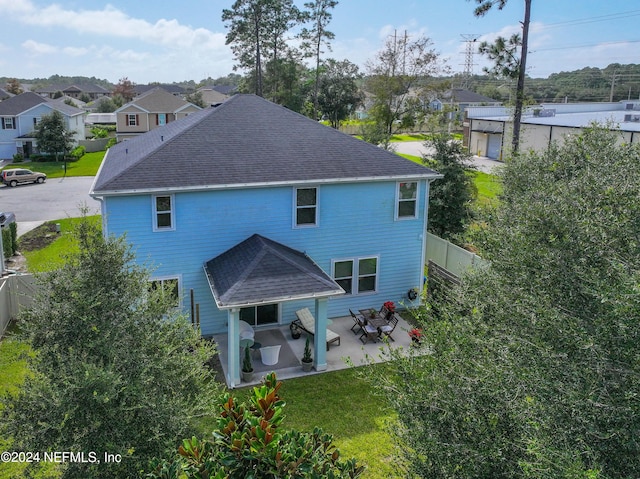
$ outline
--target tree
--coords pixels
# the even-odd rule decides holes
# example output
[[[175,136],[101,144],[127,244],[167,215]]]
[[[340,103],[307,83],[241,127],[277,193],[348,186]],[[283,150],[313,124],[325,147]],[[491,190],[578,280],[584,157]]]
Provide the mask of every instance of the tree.
[[[434,156],[423,155],[423,163],[431,168],[444,175],[444,177],[432,183],[430,190],[429,211],[429,230],[436,235],[448,239],[452,239],[464,231],[472,215],[472,201],[475,196],[474,182],[466,172],[473,168],[470,154],[459,141],[455,141],[450,135],[442,133],[432,135],[431,139],[424,144],[428,149],[435,149]]]
[[[525,8],[524,18],[522,22],[521,50],[517,74],[516,94],[513,122],[512,149],[514,154],[518,154],[520,137],[520,129],[523,106],[525,98],[524,92],[526,69],[526,64],[528,49],[528,39],[530,20],[531,4],[531,0],[524,0]],[[496,5],[499,10],[504,8],[509,0],[474,0],[478,5],[474,12],[475,16],[483,16]],[[496,61],[500,59],[500,57],[496,57]],[[498,63],[495,64],[499,68]]]
[[[195,105],[201,108],[205,108],[206,106],[202,96],[202,92],[198,91],[195,92],[187,95],[186,94],[185,101],[186,101]]]
[[[157,479],[177,479],[250,478],[272,479],[279,478],[318,478],[355,479],[361,475],[364,468],[357,465],[355,459],[341,460],[339,453],[332,444],[332,437],[315,428],[312,434],[281,430],[285,404],[278,393],[282,383],[277,381],[274,373],[269,373],[265,378],[262,385],[253,389],[247,403],[241,403],[230,394],[226,394],[217,411],[217,422],[211,438],[200,440],[194,437],[184,440],[175,459],[157,463],[149,477]]]
[[[74,132],[67,129],[63,115],[58,110],[53,110],[51,114],[42,116],[41,121],[36,125],[34,136],[36,140],[39,151],[47,154],[54,155],[56,162],[61,154],[63,156],[72,149]]]
[[[7,81],[7,91],[13,95],[17,95],[23,93],[23,90],[20,83],[17,79],[13,78],[12,78]]]
[[[306,53],[306,57],[313,57],[315,60],[315,78],[313,92],[313,109],[312,118],[317,121],[319,87],[320,77],[320,70],[322,50],[322,45],[325,44],[330,52],[331,48],[329,41],[335,39],[335,35],[327,29],[332,17],[329,10],[334,8],[338,4],[338,0],[315,0],[304,4],[307,9],[305,19],[311,22],[312,26],[310,29],[304,28],[299,36],[303,39],[302,48]]]
[[[348,117],[362,101],[362,95],[356,82],[361,76],[356,65],[350,62],[346,59],[340,62],[333,59],[328,59],[323,66],[321,75],[319,79],[319,87],[317,99],[318,106],[321,113],[327,116],[333,128],[339,128],[340,122]]]
[[[200,338],[198,333],[176,310],[176,283],[151,283],[148,270],[135,264],[133,251],[123,238],[104,238],[97,223],[84,218],[75,234],[78,250],[68,254],[64,266],[57,271],[39,276],[37,292],[33,306],[19,318],[26,336],[35,354],[29,359],[29,373],[20,393],[3,401],[5,406],[0,426],[4,437],[12,437],[15,450],[83,452],[86,462],[67,461],[59,467],[62,478],[135,478],[152,458],[161,456],[182,436],[193,433],[191,420],[211,410],[218,390],[211,371],[205,364],[214,352]],[[111,454],[120,459],[105,464],[104,453]]]
[[[114,87],[113,92],[113,96],[119,96],[123,98],[126,103],[132,101],[135,96],[134,84],[126,77],[124,77],[119,80],[118,84]]]
[[[228,30],[225,44],[230,45],[237,62],[234,68],[241,68],[249,71],[254,93],[259,96],[264,96],[263,55],[276,67],[280,59],[285,55],[287,47],[285,34],[300,20],[300,13],[291,0],[236,0],[230,9],[224,9],[222,15],[222,22],[228,22],[225,26]],[[277,91],[277,76],[272,83]]]
[[[452,287],[442,301],[420,311],[425,349],[397,362],[398,375],[391,378],[385,373],[386,395],[396,410],[399,424],[393,428],[411,473],[419,477],[502,478],[631,478],[640,470],[640,444],[636,439],[640,421],[638,343],[640,333],[638,289],[640,282],[640,224],[635,213],[640,207],[640,171],[634,167],[640,159],[638,145],[618,144],[614,133],[595,128],[541,153],[520,154],[504,165],[504,194],[479,235],[482,256],[490,261],[490,266],[472,271],[458,287]]]
[[[370,117],[388,137],[392,135],[396,126],[406,117],[413,117],[420,102],[411,101],[412,96],[418,93],[422,82],[439,70],[438,55],[431,47],[431,40],[425,37],[421,37],[411,40],[406,34],[400,38],[395,35],[386,41],[383,48],[374,59],[367,62],[368,75],[366,82],[366,89],[373,97],[373,104],[369,111]]]
[[[520,58],[518,54],[518,49],[522,46],[522,41],[519,34],[514,34],[509,39],[499,36],[493,44],[486,42],[482,42],[479,46],[479,52],[487,57],[494,62],[494,66],[490,68],[485,67],[483,70],[487,73],[496,77],[510,80],[517,79],[519,74]]]

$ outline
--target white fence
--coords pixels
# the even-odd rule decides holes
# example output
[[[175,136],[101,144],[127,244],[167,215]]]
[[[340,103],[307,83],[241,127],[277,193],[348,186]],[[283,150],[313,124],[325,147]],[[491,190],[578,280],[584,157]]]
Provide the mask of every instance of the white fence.
[[[26,307],[31,306],[36,289],[34,283],[34,279],[32,275],[25,274],[23,275],[13,275],[0,278],[0,337],[3,335],[11,319],[16,318],[19,312]]]
[[[489,264],[477,255],[447,241],[430,233],[427,233],[426,253],[426,261],[432,261],[456,276],[461,277],[464,272],[470,268]]]

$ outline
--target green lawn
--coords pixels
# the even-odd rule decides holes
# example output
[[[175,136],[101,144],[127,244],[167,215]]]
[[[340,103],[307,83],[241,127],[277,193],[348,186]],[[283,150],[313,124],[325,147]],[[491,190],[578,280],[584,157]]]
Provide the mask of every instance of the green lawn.
[[[106,151],[99,151],[101,152],[87,153],[81,159],[75,162],[66,162],[67,169],[66,176],[95,176],[102,161],[105,155]],[[18,163],[11,163],[3,169],[18,168],[23,168],[44,173],[50,178],[54,178],[63,177],[65,173],[63,162],[22,162]]]

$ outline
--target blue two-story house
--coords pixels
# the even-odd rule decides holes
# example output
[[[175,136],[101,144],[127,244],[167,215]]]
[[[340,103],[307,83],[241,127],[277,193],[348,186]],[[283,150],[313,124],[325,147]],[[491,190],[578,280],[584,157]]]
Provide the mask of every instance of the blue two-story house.
[[[33,153],[38,152],[37,143],[34,137],[35,128],[44,115],[49,115],[55,110],[62,114],[66,129],[74,133],[73,142],[85,139],[84,121],[85,115],[84,111],[59,101],[49,100],[31,92],[25,92],[0,102],[0,159],[10,159],[16,154],[22,154],[26,159]]]
[[[239,383],[239,323],[241,319],[258,328],[292,323],[299,308],[309,307],[316,319],[315,369],[326,369],[326,318],[349,315],[349,311],[389,301],[402,302],[410,290],[422,286],[430,182],[440,177],[438,173],[253,95],[236,95],[218,107],[203,110],[110,148],[93,185],[91,195],[101,201],[104,232],[108,235],[126,235],[140,261],[154,266],[154,280],[170,284],[186,313],[198,305],[202,335],[228,332],[230,385]]]

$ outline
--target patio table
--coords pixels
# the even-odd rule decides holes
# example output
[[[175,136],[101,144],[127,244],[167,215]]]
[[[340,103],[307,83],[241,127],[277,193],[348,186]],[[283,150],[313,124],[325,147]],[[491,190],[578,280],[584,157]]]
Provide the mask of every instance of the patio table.
[[[388,323],[384,317],[380,315],[380,314],[376,309],[375,317],[371,318],[371,312],[372,308],[368,309],[363,309],[359,310],[359,312],[367,322],[373,326],[377,329],[388,324]]]

